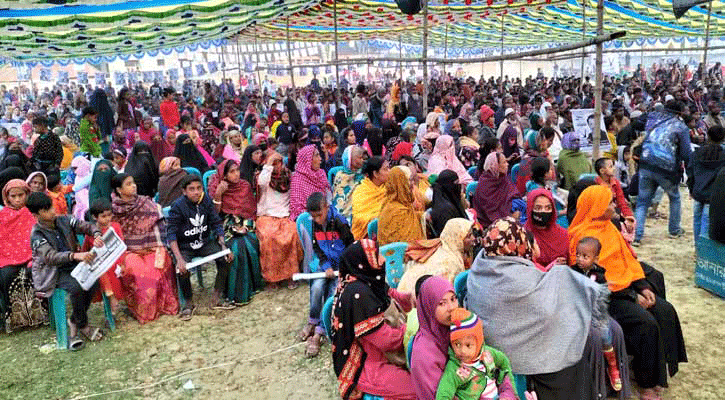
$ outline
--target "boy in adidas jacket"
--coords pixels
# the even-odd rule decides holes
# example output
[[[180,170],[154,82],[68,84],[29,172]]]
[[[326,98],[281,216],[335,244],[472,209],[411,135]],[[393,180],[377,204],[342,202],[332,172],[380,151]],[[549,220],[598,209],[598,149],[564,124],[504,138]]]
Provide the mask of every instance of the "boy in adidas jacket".
[[[205,195],[201,180],[198,176],[191,174],[182,180],[181,185],[184,196],[177,199],[171,206],[167,223],[167,236],[172,252],[176,259],[178,281],[182,295],[186,303],[180,314],[181,320],[189,320],[193,314],[194,309],[190,279],[190,274],[185,265],[196,257],[204,257],[226,249],[224,239],[223,222],[214,208],[211,198]],[[217,273],[214,286],[214,296],[212,304],[216,308],[229,309],[235,307],[231,302],[223,300],[227,288],[229,273],[229,264],[233,259],[233,253],[216,259]]]

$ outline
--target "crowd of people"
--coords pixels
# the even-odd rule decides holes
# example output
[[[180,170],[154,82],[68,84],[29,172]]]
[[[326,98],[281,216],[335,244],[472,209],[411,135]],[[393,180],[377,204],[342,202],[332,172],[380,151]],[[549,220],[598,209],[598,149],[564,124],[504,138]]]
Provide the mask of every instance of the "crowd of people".
[[[94,297],[107,296],[114,314],[125,310],[142,325],[168,314],[191,320],[196,309],[188,264],[193,258],[231,251],[217,259],[211,307],[228,310],[248,303],[259,290],[296,289],[293,273],[324,273],[309,282],[310,308],[298,336],[308,357],[317,356],[328,335],[341,398],[358,400],[364,393],[388,399],[515,399],[525,392],[526,399],[594,399],[613,394],[624,400],[632,392],[630,377],[637,383],[641,400],[658,399],[687,356],[677,312],[667,300],[663,274],[639,258],[634,248],[643,244],[646,218],[665,218],[657,209],[663,193],[669,195],[669,236],[681,238],[680,185],[686,182],[694,201],[694,234],[725,242],[725,199],[723,85],[720,65],[691,72],[676,65],[639,69],[631,76],[605,79],[603,96],[605,134],[611,146],[595,160],[581,148],[585,138],[574,130],[572,110],[594,107],[593,88],[588,78],[460,79],[444,76],[429,83],[428,111],[423,109],[421,82],[392,81],[335,90],[317,86],[273,91],[237,90],[232,82],[122,87],[116,95],[112,87],[63,86],[41,92],[34,88],[0,89],[5,124],[20,124],[16,135],[0,130],[0,177],[4,206],[0,212],[0,303],[5,331],[47,324],[47,300],[58,287],[68,291],[73,308],[69,323],[72,351],[103,338],[106,332],[89,324],[87,313]],[[87,291],[70,274],[80,261],[90,261],[109,228],[126,243],[127,252]],[[381,245],[407,242],[405,271],[396,289],[388,286]],[[456,297],[453,280],[468,270],[466,299]],[[322,321],[323,303],[333,296],[331,321]]]

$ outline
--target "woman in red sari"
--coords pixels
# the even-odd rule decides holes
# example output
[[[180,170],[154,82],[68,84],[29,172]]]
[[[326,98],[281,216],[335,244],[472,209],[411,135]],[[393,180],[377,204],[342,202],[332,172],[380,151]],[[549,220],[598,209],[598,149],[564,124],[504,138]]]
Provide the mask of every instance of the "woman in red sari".
[[[179,306],[173,282],[174,276],[171,259],[164,246],[163,237],[165,228],[160,207],[148,197],[137,195],[135,183],[130,175],[123,173],[115,176],[111,179],[113,220],[120,225],[128,250],[122,270],[121,281],[126,291],[126,302],[137,320],[142,324],[153,320],[162,314],[173,315],[177,313]]]

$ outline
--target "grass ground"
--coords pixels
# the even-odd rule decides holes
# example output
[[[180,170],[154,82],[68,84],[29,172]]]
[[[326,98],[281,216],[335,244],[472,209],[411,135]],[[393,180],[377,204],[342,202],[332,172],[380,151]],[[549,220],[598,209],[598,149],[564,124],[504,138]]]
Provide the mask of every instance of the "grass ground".
[[[48,327],[0,336],[0,399],[241,399],[338,399],[328,344],[323,347],[320,357],[311,360],[304,357],[304,347],[293,337],[305,321],[308,299],[307,287],[302,286],[295,290],[281,289],[259,293],[250,305],[231,311],[215,311],[202,307],[190,322],[183,322],[173,316],[166,316],[144,326],[126,318],[119,321],[117,330],[98,343],[90,344],[82,352],[55,351],[41,352],[41,346],[54,343],[54,334]],[[648,221],[646,235],[638,255],[664,272],[668,287],[668,300],[675,305],[681,320],[690,362],[681,366],[665,395],[667,400],[719,400],[725,397],[725,389],[721,382],[725,361],[725,301],[693,285],[694,254],[691,224],[691,201],[683,196],[683,226],[689,234],[680,240],[667,239],[666,220]],[[95,304],[92,308],[91,323],[103,325],[102,308]],[[139,386],[143,388],[91,397],[86,396]],[[196,294],[201,303],[209,298],[209,289],[203,292],[197,289]],[[213,268],[206,272],[205,282],[213,282]],[[181,388],[190,379],[195,388],[189,390]],[[666,200],[660,210],[667,212]]]

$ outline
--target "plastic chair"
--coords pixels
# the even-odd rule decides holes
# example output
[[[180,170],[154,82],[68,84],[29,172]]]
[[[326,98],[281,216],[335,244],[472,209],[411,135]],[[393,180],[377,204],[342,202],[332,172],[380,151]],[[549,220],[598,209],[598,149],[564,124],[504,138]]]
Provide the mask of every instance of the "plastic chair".
[[[193,270],[196,274],[198,283],[201,288],[204,289],[203,280],[203,264],[195,267],[189,270],[190,273]],[[176,273],[177,287],[178,298],[180,306],[180,310],[184,308],[186,304],[186,302],[183,296],[180,286],[178,276]],[[192,262],[201,258],[202,257],[196,257],[191,260]]]
[[[165,218],[169,218],[170,206],[169,206],[167,207],[162,208],[162,213]]]
[[[325,302],[320,315],[322,325],[325,331],[327,337],[330,338],[331,336],[331,332],[332,326],[331,328],[332,316],[332,308],[334,297],[330,296]]]
[[[183,167],[184,170],[189,174],[194,174],[201,178],[202,178],[202,175],[198,169],[194,167]]]
[[[510,176],[512,183],[516,184],[518,175],[520,168],[520,163],[516,163],[511,169]]]
[[[592,173],[583,173],[585,174],[581,174],[578,178],[577,181],[584,179],[596,179],[597,175]]]
[[[460,305],[463,306],[465,298],[467,294],[467,280],[469,271],[467,270],[460,273],[455,277],[454,282],[454,289]]]
[[[311,238],[312,240],[312,218],[308,212],[304,212],[297,217],[296,224],[297,230],[301,241],[304,236]],[[319,268],[319,260],[316,254],[305,246],[302,247],[305,252],[305,260],[309,260],[306,270],[310,272],[316,272]]]
[[[477,166],[470,166],[467,171],[470,176],[472,177],[474,176],[477,170]]]
[[[373,240],[377,240],[378,224],[378,219],[376,218],[374,219],[368,223],[367,230],[367,234],[369,239]]]
[[[478,182],[472,182],[467,185],[465,193],[466,197],[470,204],[473,195],[475,192],[477,188],[478,184]]]
[[[396,242],[394,243],[390,243],[381,247],[380,252],[386,260],[386,280],[389,286],[396,289],[405,270],[404,267],[404,257],[408,246],[408,242]]]
[[[69,328],[66,319],[66,301],[67,293],[64,289],[56,288],[53,293],[50,299],[50,305],[49,316],[51,328],[55,330],[56,334],[56,343],[58,349],[68,349],[69,345]],[[104,313],[110,329],[115,331],[115,321],[111,309],[110,302],[104,293],[102,295]]]
[[[328,172],[328,180],[330,184],[331,188],[333,186],[335,178],[337,173],[343,169],[343,167],[341,166],[336,166],[331,168]]]
[[[208,191],[208,183],[210,178],[218,172],[214,170],[211,170],[204,173],[202,179],[205,192]]]

